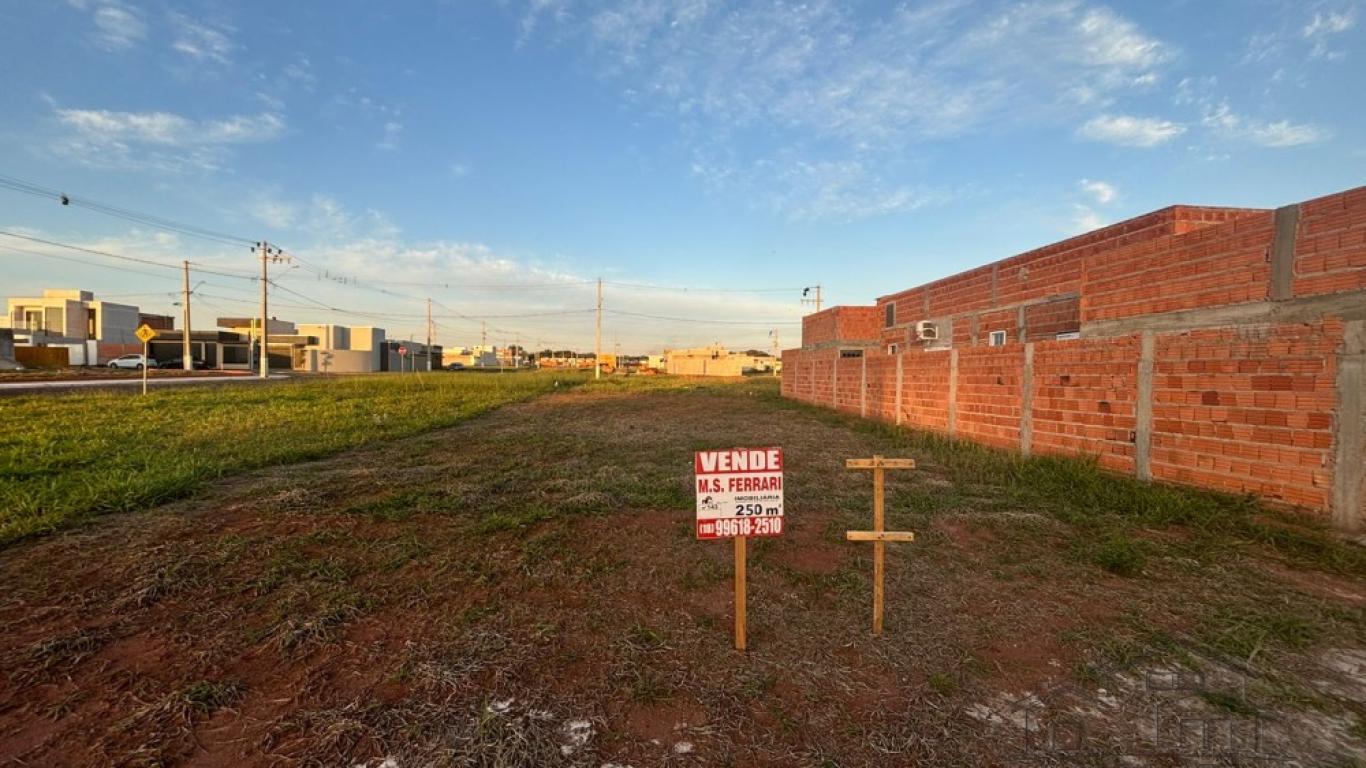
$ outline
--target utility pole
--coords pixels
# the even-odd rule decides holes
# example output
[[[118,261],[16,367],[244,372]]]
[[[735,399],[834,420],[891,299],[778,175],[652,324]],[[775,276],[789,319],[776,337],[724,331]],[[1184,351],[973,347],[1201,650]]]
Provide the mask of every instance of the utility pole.
[[[773,353],[772,351],[773,361],[771,364],[771,368],[775,377],[778,375],[777,364],[779,360],[780,349],[779,336],[779,330],[775,328],[770,334],[773,340],[772,345]]]
[[[269,247],[267,242],[263,240],[259,245],[261,264],[261,298],[260,321],[260,355],[259,378],[264,379],[268,378],[269,372],[268,345],[268,275]]]
[[[427,372],[433,370],[432,361],[432,302],[430,298],[427,299],[427,330],[426,343],[427,365]]]
[[[481,321],[481,351],[487,350],[487,336],[486,321]]]
[[[603,300],[602,285],[602,278],[597,279],[597,299],[595,333],[595,379],[600,379],[601,373],[601,332]]]
[[[182,347],[183,369],[187,371],[193,371],[191,336],[191,318],[189,264],[188,260],[183,260],[183,289],[182,293],[183,317],[183,343]]]
[[[814,304],[816,312],[820,312],[822,304],[822,286],[816,285],[803,288],[801,302],[803,305]],[[813,289],[815,292],[814,300],[806,298]]]

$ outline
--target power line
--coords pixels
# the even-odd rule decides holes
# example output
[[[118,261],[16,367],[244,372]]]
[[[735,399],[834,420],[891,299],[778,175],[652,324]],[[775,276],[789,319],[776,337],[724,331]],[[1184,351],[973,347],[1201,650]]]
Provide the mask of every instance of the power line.
[[[58,254],[41,252],[8,245],[0,246],[0,250],[15,253],[46,258],[50,258],[75,263],[162,279],[174,279],[169,275],[161,274],[139,269],[104,263]]]
[[[27,194],[57,201],[64,205],[76,206],[106,215],[168,231],[229,245],[255,245],[255,241],[232,234],[180,222],[167,218],[107,204],[91,199],[67,194],[59,190],[0,174],[0,187]]]
[[[650,284],[603,280],[604,284],[630,288],[683,293],[730,293],[753,294],[764,294],[793,293],[801,291],[802,287],[786,288],[719,288],[688,286],[665,286]]]
[[[12,232],[0,230],[0,235],[104,257],[169,269],[180,270],[182,265],[109,252]],[[256,279],[244,274],[237,274],[209,269],[199,262],[191,262],[198,272],[239,279]]]
[[[696,318],[685,318],[637,313],[619,310],[604,310],[605,313],[632,317],[676,322],[713,324],[733,326],[748,325],[765,326],[770,327],[774,325],[799,325],[802,320],[777,320],[749,321],[739,320],[735,321],[725,320],[716,320]]]

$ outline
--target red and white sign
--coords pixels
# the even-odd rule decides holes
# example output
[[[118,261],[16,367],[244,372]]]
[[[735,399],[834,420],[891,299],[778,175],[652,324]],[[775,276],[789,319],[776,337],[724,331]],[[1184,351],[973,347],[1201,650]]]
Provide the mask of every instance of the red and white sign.
[[[397,349],[400,356],[407,356],[409,349],[405,346],[401,346]]]
[[[781,448],[769,447],[702,451],[695,453],[697,539],[707,539],[780,535],[783,530],[783,464]]]

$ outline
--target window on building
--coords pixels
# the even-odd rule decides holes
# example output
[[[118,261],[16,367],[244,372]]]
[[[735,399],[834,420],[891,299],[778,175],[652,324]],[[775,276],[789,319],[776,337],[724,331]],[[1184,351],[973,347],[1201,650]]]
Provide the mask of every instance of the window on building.
[[[893,343],[888,345],[887,350],[888,355],[895,355],[899,353],[899,344]]]
[[[889,328],[895,326],[895,303],[889,302],[885,307],[885,314],[884,327]]]
[[[840,352],[840,358],[863,358],[863,350],[859,349],[842,349]]]
[[[1069,332],[1061,332],[1056,334],[1055,339],[1058,340],[1073,340],[1081,338],[1079,332],[1073,331]]]
[[[996,331],[991,331],[989,335],[989,345],[995,347],[1004,346],[1006,342],[1006,332],[1003,330],[998,330]]]

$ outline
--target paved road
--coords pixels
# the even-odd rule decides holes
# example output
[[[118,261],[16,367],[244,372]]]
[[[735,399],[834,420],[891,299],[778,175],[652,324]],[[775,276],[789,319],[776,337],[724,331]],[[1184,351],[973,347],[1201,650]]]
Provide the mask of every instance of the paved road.
[[[83,388],[141,387],[142,381],[140,377],[133,378],[57,380],[45,380],[0,382],[0,394],[51,392]],[[257,375],[243,376],[198,376],[167,378],[148,378],[149,387],[198,384],[250,383],[263,381]],[[283,380],[291,377],[285,375],[275,374],[270,376],[270,381]]]

